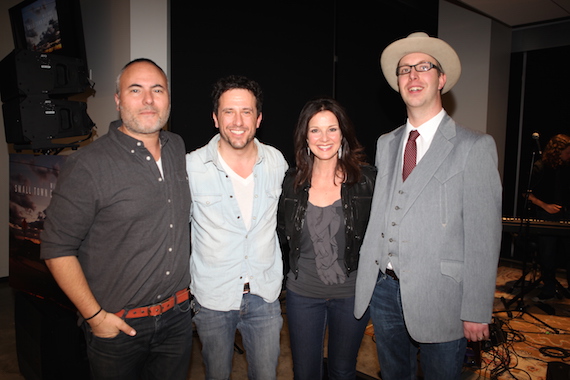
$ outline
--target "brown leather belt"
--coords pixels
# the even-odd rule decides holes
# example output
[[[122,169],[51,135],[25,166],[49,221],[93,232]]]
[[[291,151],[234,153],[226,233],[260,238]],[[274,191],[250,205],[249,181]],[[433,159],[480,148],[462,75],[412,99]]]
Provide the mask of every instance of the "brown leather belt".
[[[392,269],[388,269],[388,267],[385,271],[385,274],[391,277],[396,281],[399,281],[399,279],[396,274]]]
[[[142,307],[137,308],[126,311],[124,309],[116,313],[115,314],[121,318],[127,318],[125,319],[136,318],[151,316],[157,316],[173,308],[177,304],[179,304],[189,299],[190,295],[189,289],[185,289],[180,291],[179,291],[173,296],[158,304]]]

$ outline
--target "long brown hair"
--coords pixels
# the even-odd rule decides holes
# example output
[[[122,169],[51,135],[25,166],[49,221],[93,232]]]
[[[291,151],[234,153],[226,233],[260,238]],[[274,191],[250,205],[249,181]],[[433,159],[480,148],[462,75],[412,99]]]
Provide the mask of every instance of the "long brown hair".
[[[307,144],[308,126],[310,119],[316,114],[323,111],[329,111],[333,113],[338,120],[340,129],[342,134],[341,151],[341,155],[337,163],[337,170],[343,173],[345,183],[350,185],[359,181],[361,174],[360,166],[364,164],[366,159],[363,146],[357,140],[354,127],[352,122],[348,116],[346,110],[334,99],[327,97],[321,97],[310,100],[306,103],[300,113],[294,133],[295,158],[297,170],[294,185],[296,190],[305,183],[310,183],[313,168],[314,156],[310,151]]]

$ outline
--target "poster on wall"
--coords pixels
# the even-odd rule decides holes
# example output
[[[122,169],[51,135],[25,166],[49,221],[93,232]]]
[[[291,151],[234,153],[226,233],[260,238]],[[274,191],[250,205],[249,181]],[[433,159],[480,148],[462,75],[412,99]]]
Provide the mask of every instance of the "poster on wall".
[[[28,50],[36,51],[44,53],[52,52],[61,48],[61,35],[56,4],[56,0],[44,0],[40,1],[36,1],[21,9],[26,35],[26,41]]]
[[[45,211],[51,200],[51,195],[57,181],[60,169],[67,156],[47,155],[10,154],[9,161],[10,185],[9,196],[9,283],[12,288],[43,298],[50,299],[65,306],[71,306],[70,302],[59,288],[44,262],[40,257],[41,234],[45,217]]]

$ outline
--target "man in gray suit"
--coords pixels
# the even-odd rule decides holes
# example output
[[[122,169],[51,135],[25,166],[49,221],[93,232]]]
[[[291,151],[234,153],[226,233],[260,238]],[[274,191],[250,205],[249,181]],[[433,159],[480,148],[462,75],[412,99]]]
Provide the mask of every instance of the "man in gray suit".
[[[378,171],[370,220],[361,250],[356,290],[355,316],[359,319],[370,305],[383,380],[416,379],[418,349],[425,380],[459,379],[468,341],[481,341],[489,338],[489,323],[491,319],[501,235],[501,198],[502,188],[497,168],[497,154],[494,141],[491,136],[467,129],[455,123],[442,107],[441,95],[452,88],[460,77],[461,65],[456,53],[446,42],[419,32],[394,42],[383,51],[380,61],[384,76],[393,89],[399,92],[406,105],[408,118],[406,124],[380,137],[377,144],[376,164]],[[416,139],[408,142],[408,135],[416,135]]]

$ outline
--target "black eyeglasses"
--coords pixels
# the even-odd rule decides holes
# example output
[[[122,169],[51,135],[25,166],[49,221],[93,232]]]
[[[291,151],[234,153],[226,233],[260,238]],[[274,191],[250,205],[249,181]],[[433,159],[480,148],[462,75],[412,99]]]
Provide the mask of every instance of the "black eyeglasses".
[[[436,70],[441,71],[441,69],[436,65],[430,62],[420,62],[420,63],[413,65],[404,65],[397,67],[396,72],[397,76],[409,74],[413,68],[418,72],[426,72],[432,69],[433,68],[438,69]]]

